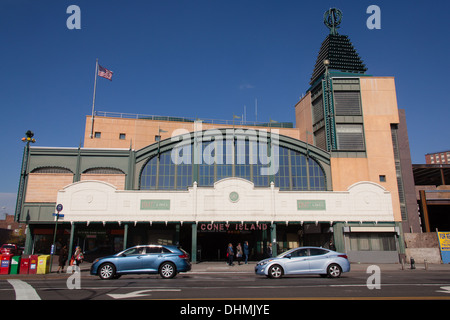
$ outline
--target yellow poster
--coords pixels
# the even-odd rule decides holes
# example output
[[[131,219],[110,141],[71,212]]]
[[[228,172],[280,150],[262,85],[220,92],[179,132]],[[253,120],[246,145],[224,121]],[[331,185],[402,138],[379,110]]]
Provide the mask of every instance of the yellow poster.
[[[450,232],[438,232],[438,236],[440,247],[441,252],[444,251],[450,251]]]

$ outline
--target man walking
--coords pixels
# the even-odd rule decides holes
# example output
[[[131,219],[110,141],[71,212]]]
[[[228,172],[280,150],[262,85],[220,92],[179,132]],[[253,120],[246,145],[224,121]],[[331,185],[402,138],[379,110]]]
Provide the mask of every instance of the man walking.
[[[249,264],[248,263],[249,250],[248,241],[245,241],[244,244],[244,249],[243,247],[245,259],[245,264]]]
[[[233,260],[234,256],[234,252],[233,247],[231,243],[230,242],[227,248],[227,253],[228,263],[230,266],[234,266]]]

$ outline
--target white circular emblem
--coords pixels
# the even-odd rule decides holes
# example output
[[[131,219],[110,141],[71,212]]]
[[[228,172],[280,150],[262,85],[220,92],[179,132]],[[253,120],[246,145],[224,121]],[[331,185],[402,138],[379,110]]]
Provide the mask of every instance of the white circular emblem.
[[[229,194],[229,198],[231,202],[235,203],[239,201],[239,194],[236,192],[234,191]]]

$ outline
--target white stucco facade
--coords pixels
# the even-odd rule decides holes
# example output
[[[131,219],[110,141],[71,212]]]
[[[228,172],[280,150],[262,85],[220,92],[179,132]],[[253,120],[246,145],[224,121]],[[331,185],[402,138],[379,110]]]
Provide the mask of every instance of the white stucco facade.
[[[108,183],[97,181],[81,181],[69,185],[58,192],[57,203],[63,205],[62,217],[59,221],[74,222],[151,222],[250,222],[321,222],[394,222],[391,194],[378,184],[371,182],[359,182],[351,186],[344,192],[323,191],[319,192],[280,191],[273,184],[266,188],[256,187],[249,181],[238,178],[228,178],[216,182],[213,187],[197,187],[196,183],[186,191],[140,191],[120,190]]]

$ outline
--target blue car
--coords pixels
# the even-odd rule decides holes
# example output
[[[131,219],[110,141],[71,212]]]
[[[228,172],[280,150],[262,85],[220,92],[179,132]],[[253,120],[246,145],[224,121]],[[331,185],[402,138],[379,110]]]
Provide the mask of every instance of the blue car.
[[[350,271],[350,264],[346,254],[333,251],[324,248],[312,247],[299,247],[285,252],[276,257],[262,260],[255,266],[255,273],[259,275],[264,275],[270,278],[280,278],[284,275],[311,274],[318,274],[324,277],[329,276],[327,277],[335,278],[340,277],[342,273]]]
[[[166,279],[173,278],[178,272],[187,272],[191,270],[191,265],[189,260],[189,256],[184,250],[179,247],[170,245],[142,245],[135,246],[113,255],[96,259],[93,263],[90,271],[91,275],[97,275],[102,279],[116,279],[125,274],[155,274],[159,273],[161,277]]]

